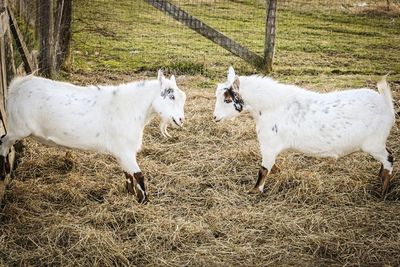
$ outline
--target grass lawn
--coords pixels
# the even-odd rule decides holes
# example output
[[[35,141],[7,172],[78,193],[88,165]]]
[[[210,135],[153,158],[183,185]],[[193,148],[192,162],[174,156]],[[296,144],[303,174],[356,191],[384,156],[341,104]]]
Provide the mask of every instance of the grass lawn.
[[[248,74],[257,72],[252,66],[170,18],[154,8],[140,1],[75,1],[74,44],[74,70],[79,71],[97,71],[101,70],[127,72],[155,71],[160,67],[178,74],[201,74],[212,79],[225,75],[227,65],[234,65],[240,73]],[[359,10],[345,12],[335,9],[318,9],[322,6],[312,2],[307,6],[283,5],[278,8],[276,54],[273,76],[285,81],[324,84],[325,76],[337,77],[339,86],[365,86],[365,81],[391,71],[395,74],[393,79],[397,79],[400,70],[400,41],[400,26],[399,13],[371,12],[363,12]],[[213,27],[259,54],[263,54],[265,9],[261,6],[247,1],[240,2],[221,1],[198,3],[187,1],[175,1],[184,9]]]

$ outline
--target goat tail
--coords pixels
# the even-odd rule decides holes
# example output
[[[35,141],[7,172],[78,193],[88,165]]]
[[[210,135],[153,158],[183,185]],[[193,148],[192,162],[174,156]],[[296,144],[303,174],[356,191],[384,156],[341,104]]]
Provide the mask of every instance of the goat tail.
[[[393,101],[392,92],[386,79],[389,73],[382,77],[382,79],[377,84],[378,89],[380,93],[385,99],[386,103],[388,104],[390,108],[393,112],[394,114],[394,106]]]
[[[21,86],[22,83],[29,80],[34,77],[38,70],[36,70],[31,73],[27,75],[23,76],[15,76],[11,82],[9,86],[9,87],[8,91],[11,92],[15,89]]]

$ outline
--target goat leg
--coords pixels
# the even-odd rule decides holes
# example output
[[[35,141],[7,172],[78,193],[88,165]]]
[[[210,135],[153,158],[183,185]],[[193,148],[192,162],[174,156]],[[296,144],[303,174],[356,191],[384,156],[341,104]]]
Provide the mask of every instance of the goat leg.
[[[392,182],[393,176],[389,170],[385,169],[384,165],[382,163],[379,175],[382,181],[382,185],[381,194],[382,197],[385,197],[386,193],[387,193],[390,186],[390,185],[391,180]],[[387,161],[390,165],[393,168],[394,158],[391,152],[387,147],[386,149],[387,153]]]
[[[134,183],[136,183],[136,181],[134,181],[133,176],[126,172],[124,172],[126,179],[126,188],[128,192],[128,193],[133,194],[135,194]]]
[[[386,195],[390,186],[390,182],[392,181],[393,177],[394,176],[390,174],[388,170],[382,168],[382,171],[380,173],[380,177],[382,182],[381,195],[383,198]]]
[[[136,191],[139,203],[143,204],[147,204],[149,201],[148,196],[145,189],[144,178],[142,172],[138,172],[133,174],[136,181]]]
[[[279,173],[280,171],[280,169],[274,164],[270,172],[264,167],[262,165],[261,167],[258,174],[258,178],[256,184],[253,189],[249,191],[249,194],[259,194],[263,192],[263,188],[265,183],[266,178],[269,173],[271,174]]]
[[[268,170],[264,167],[262,165],[258,173],[258,178],[256,184],[253,189],[249,191],[249,194],[258,194],[262,193],[262,190],[259,188],[262,188],[265,182],[266,177],[268,173]]]
[[[3,181],[4,181],[6,177],[6,173],[9,173],[10,171],[10,167],[7,161],[6,157],[5,157],[1,155],[0,158],[0,180]]]

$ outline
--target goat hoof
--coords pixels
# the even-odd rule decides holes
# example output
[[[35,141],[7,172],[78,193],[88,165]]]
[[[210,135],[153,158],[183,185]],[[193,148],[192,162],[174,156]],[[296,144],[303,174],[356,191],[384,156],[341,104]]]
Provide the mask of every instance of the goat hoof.
[[[137,195],[139,204],[145,205],[149,203],[150,202],[148,198],[148,196],[145,192],[144,197],[141,193],[141,192]]]
[[[384,197],[388,192],[391,182],[393,178],[393,176],[388,173],[390,172],[384,169],[380,171],[380,177],[382,181],[382,183],[381,196]]]
[[[7,171],[7,158],[3,156],[0,156],[0,180],[5,180]]]
[[[140,202],[141,203],[139,204],[146,205],[151,202],[150,201],[147,197],[145,199]]]
[[[262,192],[256,187],[252,189],[247,193],[253,195],[259,194],[262,194]]]
[[[390,176],[385,176],[382,180],[382,185],[381,194],[383,198],[387,193],[388,193],[390,185],[391,185],[392,177]]]
[[[129,194],[135,194],[134,187],[133,189],[133,184],[130,182],[126,182],[126,189]]]

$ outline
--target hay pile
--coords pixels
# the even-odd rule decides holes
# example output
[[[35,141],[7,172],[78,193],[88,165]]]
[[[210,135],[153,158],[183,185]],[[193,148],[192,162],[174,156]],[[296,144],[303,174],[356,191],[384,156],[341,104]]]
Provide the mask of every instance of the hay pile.
[[[182,77],[178,82],[187,93],[187,122],[184,130],[169,130],[173,137],[169,139],[162,138],[156,121],[146,128],[144,143],[138,161],[146,177],[152,203],[145,206],[138,205],[134,197],[126,194],[122,171],[112,157],[92,153],[72,151],[72,164],[65,159],[65,150],[46,147],[28,139],[24,157],[6,194],[0,217],[0,265],[125,266],[131,265],[170,266],[250,266],[255,265],[330,266],[370,266],[375,265],[400,266],[400,208],[399,163],[395,164],[396,184],[384,202],[379,198],[380,182],[377,177],[380,165],[365,154],[357,154],[340,160],[333,166],[328,160],[312,158],[290,153],[281,155],[277,160],[282,172],[269,178],[266,186],[267,192],[259,197],[245,194],[255,183],[260,161],[260,156],[253,123],[249,116],[244,116],[231,123],[216,124],[211,121],[214,99],[214,84],[203,77]],[[109,82],[113,80],[130,79],[128,75],[123,77],[106,76],[85,78],[76,74],[72,79],[80,83]],[[398,122],[388,142],[396,158],[400,158]],[[396,100],[400,100],[400,93],[395,93]]]

